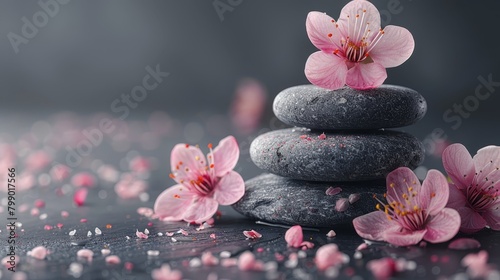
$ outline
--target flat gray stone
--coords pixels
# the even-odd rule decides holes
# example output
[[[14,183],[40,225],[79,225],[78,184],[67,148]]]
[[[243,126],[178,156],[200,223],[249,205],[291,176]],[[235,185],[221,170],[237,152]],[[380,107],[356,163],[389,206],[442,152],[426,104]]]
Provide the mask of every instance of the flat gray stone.
[[[271,174],[263,174],[245,182],[246,192],[242,199],[233,205],[234,209],[247,217],[272,223],[318,227],[330,227],[335,225],[350,224],[354,218],[376,210],[376,201],[373,197],[373,193],[381,197],[386,190],[385,181],[338,183],[325,183],[302,181],[290,179]],[[345,211],[340,212],[335,209],[337,201],[341,198],[348,198],[352,194],[359,194],[359,200],[349,205]],[[335,195],[327,195],[326,190],[330,187],[339,187],[343,190]]]
[[[346,87],[332,91],[312,85],[301,85],[286,89],[277,95],[274,101],[273,108],[275,116],[285,123],[290,125],[321,130],[354,129],[369,129],[392,128],[407,126],[415,123],[425,115],[427,108],[426,100],[418,92],[405,87],[390,85],[381,85],[380,87],[368,90],[357,90]]]
[[[317,132],[301,128],[293,128],[273,131],[260,135],[251,143],[250,150],[251,159],[260,168],[274,174],[294,179],[313,181],[359,181],[385,178],[387,174],[399,167],[405,166],[414,169],[424,160],[424,148],[420,141],[410,134],[394,131],[355,131],[347,132],[331,131],[324,134],[324,139],[320,139],[321,132]]]

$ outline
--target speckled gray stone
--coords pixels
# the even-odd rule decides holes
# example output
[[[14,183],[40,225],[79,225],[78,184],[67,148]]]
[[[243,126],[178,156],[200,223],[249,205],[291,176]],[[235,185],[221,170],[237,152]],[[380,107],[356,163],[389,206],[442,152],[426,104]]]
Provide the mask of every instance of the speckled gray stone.
[[[292,225],[299,224],[303,226],[322,227],[344,224],[350,224],[354,218],[370,212],[375,211],[376,201],[373,197],[373,193],[382,196],[386,190],[385,182],[381,180],[368,182],[332,183],[325,183],[294,180],[271,174],[263,174],[245,182],[246,192],[242,199],[233,205],[234,209],[247,217],[268,222]],[[347,198],[352,194],[360,194],[360,199],[348,206],[347,210],[339,213],[335,208],[336,202],[341,198]],[[343,190],[335,195],[326,195],[326,190],[331,187],[339,187]]]
[[[301,85],[286,89],[277,95],[274,101],[273,108],[275,116],[286,124],[295,126],[323,130],[348,129],[373,129],[401,127],[414,124],[425,115],[427,108],[426,101],[418,92],[405,87],[390,85],[383,85],[377,88],[368,90],[357,90],[346,87],[332,91],[312,85]]]
[[[424,148],[420,141],[410,134],[394,131],[338,132],[326,132],[324,139],[320,139],[321,132],[316,132],[301,128],[293,128],[273,131],[260,135],[251,143],[250,150],[251,159],[260,168],[278,175],[295,179],[314,181],[359,181],[385,178],[388,173],[399,167],[405,166],[414,169],[424,160]]]

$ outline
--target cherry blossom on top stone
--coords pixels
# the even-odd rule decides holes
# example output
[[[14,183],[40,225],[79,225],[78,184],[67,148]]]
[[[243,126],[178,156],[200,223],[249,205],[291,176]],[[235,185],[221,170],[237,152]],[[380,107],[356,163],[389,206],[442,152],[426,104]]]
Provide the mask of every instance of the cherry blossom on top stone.
[[[235,203],[243,196],[245,191],[244,182],[241,176],[233,170],[239,158],[239,148],[234,136],[228,136],[220,141],[216,148],[212,150],[212,144],[207,145],[210,150],[206,158],[198,147],[178,143],[173,149],[171,155],[171,164],[172,172],[169,176],[179,184],[173,186],[162,192],[156,200],[154,207],[155,214],[161,219],[167,221],[178,221],[183,220],[189,222],[201,223],[210,219],[216,212],[219,204],[224,205],[230,205]]]
[[[365,0],[355,0],[350,2],[343,8],[337,21],[324,13],[314,11],[309,13],[306,22],[306,28],[309,39],[320,51],[313,53],[308,59],[305,66],[305,75],[311,83],[320,87],[335,90],[346,85],[355,89],[367,89],[380,86],[387,77],[386,68],[396,67],[406,61],[411,55],[414,49],[414,41],[410,32],[406,28],[390,25],[381,30],[379,12],[373,4]]]
[[[388,174],[386,179],[387,185],[387,191],[386,198],[388,203],[384,205],[382,203],[377,205],[377,211],[355,218],[353,224],[356,231],[362,238],[387,242],[399,246],[415,245],[423,239],[432,243],[438,243],[447,241],[454,237],[458,231],[460,224],[460,217],[456,210],[449,208],[445,208],[449,197],[449,188],[446,178],[438,170],[430,170],[422,185],[414,173],[408,167],[401,167]]]
[[[461,222],[460,231],[467,233],[473,233],[482,229],[487,226],[494,230],[500,230],[500,146],[488,146],[480,149],[474,157],[471,156],[466,148],[461,144],[452,144],[444,150],[442,159],[444,167],[453,182],[450,185],[450,199],[447,206],[456,209],[461,217]]]

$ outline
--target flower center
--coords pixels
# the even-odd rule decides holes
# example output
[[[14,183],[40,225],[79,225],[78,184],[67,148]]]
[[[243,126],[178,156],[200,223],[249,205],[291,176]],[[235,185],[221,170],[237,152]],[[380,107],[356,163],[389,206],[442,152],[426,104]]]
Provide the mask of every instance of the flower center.
[[[485,190],[478,187],[479,186],[470,185],[466,191],[467,202],[472,209],[477,212],[483,212],[489,209],[492,204],[498,199],[498,194],[497,189],[496,191],[492,185]]]
[[[197,193],[201,196],[207,196],[211,194],[214,188],[215,184],[209,174],[203,174],[205,175],[200,175],[197,180],[192,180],[190,181],[190,185],[195,192]]]
[[[424,229],[427,216],[426,211],[419,206],[417,200],[418,194],[412,186],[407,186],[407,192],[402,192],[398,197],[392,197],[394,200],[389,203],[384,203],[374,195],[374,198],[379,202],[376,206],[376,209],[384,212],[389,220],[395,220],[404,228],[410,231],[420,230]],[[388,186],[394,188],[396,184],[392,183]],[[430,200],[436,195],[432,194]],[[387,194],[384,194],[384,198],[387,198]]]
[[[365,61],[369,56],[369,54],[378,43],[384,35],[384,31],[381,28],[375,36],[373,36],[373,32],[370,28],[370,22],[367,22],[366,17],[366,10],[363,10],[361,14],[357,14],[353,19],[347,14],[347,21],[348,25],[346,30],[347,34],[341,34],[342,36],[340,43],[340,49],[335,49],[332,54],[345,58],[351,62],[373,62],[370,60]],[[338,30],[338,24],[333,20],[336,27]],[[328,34],[328,38],[332,38],[332,34]]]

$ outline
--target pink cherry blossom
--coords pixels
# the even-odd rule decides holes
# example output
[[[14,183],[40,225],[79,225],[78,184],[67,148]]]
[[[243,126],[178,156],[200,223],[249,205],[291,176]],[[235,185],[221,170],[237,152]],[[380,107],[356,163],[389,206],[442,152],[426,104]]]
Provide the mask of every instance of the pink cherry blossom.
[[[500,230],[500,202],[499,198],[500,194],[500,146],[488,146],[480,149],[473,158],[462,144],[452,144],[446,148],[443,154],[443,163],[444,167],[452,181],[450,185],[450,199],[447,206],[457,210],[461,218],[461,222],[460,231],[467,233],[473,233],[482,229],[487,226],[494,230]]]
[[[325,88],[333,90],[340,88],[346,84],[350,87],[357,89],[366,89],[380,86],[387,77],[386,68],[399,66],[411,56],[414,48],[414,41],[410,32],[406,28],[390,25],[381,30],[380,15],[375,6],[368,1],[362,0],[355,0],[350,2],[343,8],[337,21],[324,13],[318,12],[309,12],[306,22],[306,29],[310,40],[320,51],[314,53],[308,58],[305,68],[305,75],[312,84]]]
[[[449,195],[449,187],[446,179],[438,170],[430,170],[422,185],[414,173],[408,167],[401,167],[388,174],[386,180],[387,184],[386,205],[382,203],[377,205],[377,211],[355,218],[353,224],[356,231],[362,238],[380,241],[385,241],[398,246],[405,246],[417,244],[423,239],[432,243],[438,243],[450,240],[458,231],[460,224],[460,216],[455,209],[445,208]]]
[[[334,266],[336,267],[349,262],[349,257],[345,254],[338,250],[338,245],[331,243],[322,246],[317,250],[316,255],[314,260],[316,265],[319,270],[325,270],[330,267]]]
[[[230,205],[236,202],[243,196],[245,191],[244,182],[241,176],[233,170],[239,158],[239,148],[234,136],[228,136],[220,141],[217,147],[212,150],[212,145],[208,144],[210,151],[206,158],[199,148],[185,144],[179,144],[174,147],[171,154],[171,162],[172,174],[169,176],[179,183],[162,192],[156,200],[154,207],[155,212],[163,221],[176,221],[183,220],[189,222],[201,223],[210,219],[216,212],[219,204],[224,205]]]

